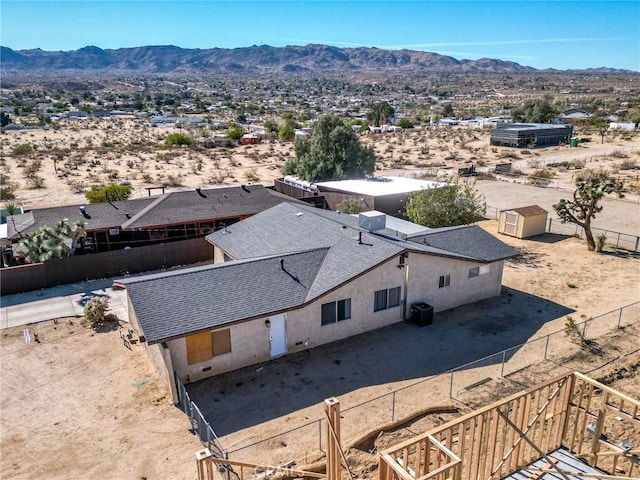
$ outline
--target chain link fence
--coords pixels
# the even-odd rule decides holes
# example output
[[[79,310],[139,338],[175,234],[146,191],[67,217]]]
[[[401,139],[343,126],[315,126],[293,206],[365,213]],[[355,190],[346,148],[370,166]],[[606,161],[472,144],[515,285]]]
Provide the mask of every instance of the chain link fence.
[[[533,385],[526,375],[517,376],[518,373],[537,363],[548,361],[573,369],[572,363],[582,350],[580,345],[569,339],[566,330],[562,329],[458,367],[436,376],[428,378],[342,410],[342,438],[347,441],[364,432],[383,424],[407,417],[424,407],[426,397],[432,403],[449,403],[461,393],[487,382],[492,379],[510,377],[525,387]],[[279,434],[228,450],[228,459],[260,464],[285,464],[294,460],[297,465],[309,464],[320,458],[326,446],[326,420],[321,418]],[[585,338],[596,339],[616,329],[622,329],[638,324],[640,317],[640,301],[598,316],[575,322],[575,329]],[[469,384],[469,370],[473,370],[474,382]],[[622,355],[631,352],[617,352]]]
[[[191,399],[185,387],[180,380],[177,375],[173,374],[177,388],[180,407],[188,417],[191,423],[192,431],[197,435],[200,440],[211,452],[215,457],[227,459],[229,454],[223,447],[213,429],[206,420],[197,406]]]

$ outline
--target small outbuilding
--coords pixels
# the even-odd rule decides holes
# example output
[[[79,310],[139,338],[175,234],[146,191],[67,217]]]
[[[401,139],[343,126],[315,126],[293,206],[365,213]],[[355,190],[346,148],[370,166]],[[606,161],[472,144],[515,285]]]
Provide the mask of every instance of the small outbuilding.
[[[520,238],[526,238],[546,233],[546,228],[548,212],[536,204],[529,206],[504,210],[500,211],[499,220],[498,232],[504,234]]]

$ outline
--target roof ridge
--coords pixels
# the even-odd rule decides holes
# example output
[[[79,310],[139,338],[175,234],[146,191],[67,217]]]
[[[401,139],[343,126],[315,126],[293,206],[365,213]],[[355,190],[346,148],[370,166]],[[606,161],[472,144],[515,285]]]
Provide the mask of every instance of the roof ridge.
[[[170,278],[183,276],[210,270],[215,270],[234,266],[271,260],[284,257],[290,257],[296,255],[300,255],[322,250],[328,251],[330,247],[325,246],[282,254],[276,254],[244,259],[232,260],[220,263],[211,264],[200,266],[157,273],[153,273],[121,280],[118,280],[125,284],[134,284],[157,280],[161,278]]]
[[[160,196],[150,204],[148,205],[121,225],[122,230],[126,230],[131,225],[145,215],[159,204],[166,200],[170,196],[176,192],[170,192]]]

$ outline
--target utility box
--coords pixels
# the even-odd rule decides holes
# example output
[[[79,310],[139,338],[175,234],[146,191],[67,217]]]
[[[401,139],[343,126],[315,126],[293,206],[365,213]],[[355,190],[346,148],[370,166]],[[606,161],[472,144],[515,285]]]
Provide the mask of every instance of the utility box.
[[[434,311],[433,306],[427,304],[423,302],[412,304],[411,311],[412,315],[410,321],[415,324],[421,327],[431,325],[433,322]]]
[[[359,213],[359,227],[371,232],[382,230],[386,228],[386,216],[383,212],[375,211],[363,212]]]

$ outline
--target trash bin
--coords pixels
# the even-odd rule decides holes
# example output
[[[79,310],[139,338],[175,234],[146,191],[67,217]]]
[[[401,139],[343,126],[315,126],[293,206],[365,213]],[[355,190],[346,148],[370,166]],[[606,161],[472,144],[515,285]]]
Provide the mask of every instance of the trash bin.
[[[412,314],[411,318],[411,322],[421,327],[431,325],[433,322],[433,306],[427,304],[423,302],[412,304],[411,310]]]
[[[579,141],[579,139],[575,137],[572,137],[570,140],[570,146],[576,148],[574,147],[578,147]]]

